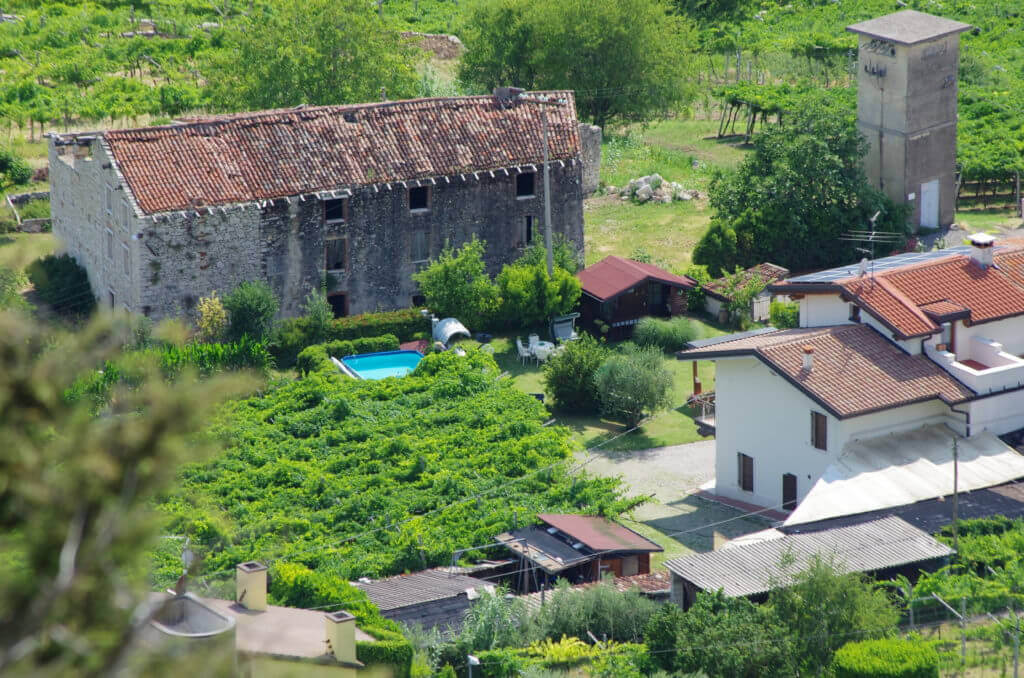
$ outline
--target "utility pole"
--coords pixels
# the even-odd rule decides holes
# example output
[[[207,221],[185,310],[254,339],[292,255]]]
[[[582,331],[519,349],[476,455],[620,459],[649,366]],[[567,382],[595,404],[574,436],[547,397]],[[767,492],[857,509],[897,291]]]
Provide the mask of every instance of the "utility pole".
[[[549,150],[549,128],[546,110],[542,105],[541,110],[541,116],[543,131],[543,165],[545,242],[548,277],[553,277],[553,254],[550,191]]]
[[[953,517],[953,533],[954,549],[959,556],[958,539],[958,444],[955,436],[953,439],[953,469],[954,473],[952,511]]]

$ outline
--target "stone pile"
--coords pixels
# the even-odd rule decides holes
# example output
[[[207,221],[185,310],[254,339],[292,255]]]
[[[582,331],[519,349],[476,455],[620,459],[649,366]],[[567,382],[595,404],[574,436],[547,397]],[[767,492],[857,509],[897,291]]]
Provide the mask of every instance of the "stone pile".
[[[641,177],[632,180],[626,185],[620,188],[612,186],[607,187],[607,193],[612,194],[618,194],[622,200],[632,200],[640,203],[653,202],[670,203],[675,200],[692,200],[699,197],[699,192],[694,190],[687,190],[677,182],[669,182],[662,178],[658,173]]]

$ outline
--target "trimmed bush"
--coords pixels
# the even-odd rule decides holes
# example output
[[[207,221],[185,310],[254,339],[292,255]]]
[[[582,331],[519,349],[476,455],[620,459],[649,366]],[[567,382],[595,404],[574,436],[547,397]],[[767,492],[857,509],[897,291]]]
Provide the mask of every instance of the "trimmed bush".
[[[279,303],[269,285],[262,281],[247,281],[241,283],[228,295],[224,298],[222,303],[228,314],[228,337],[234,340],[247,336],[260,341],[269,335],[274,318],[278,311]]]
[[[309,346],[302,350],[297,357],[296,364],[297,369],[304,375],[314,372],[323,371],[334,371],[335,367],[330,360],[332,356],[338,358],[350,355],[395,350],[399,349],[399,340],[393,335],[388,334],[383,336],[362,338],[353,340],[337,340]]]
[[[424,319],[418,307],[396,311],[366,314],[333,319],[328,327],[326,340],[348,340],[393,335],[400,341],[410,341],[419,338],[425,331],[429,334],[429,322]],[[304,348],[325,342],[319,322],[311,321],[307,316],[283,321],[275,331],[268,348],[276,360],[279,368],[286,369],[295,366],[298,355]]]
[[[549,359],[543,367],[545,391],[551,396],[557,409],[567,412],[594,413],[599,409],[600,404],[594,378],[595,373],[609,354],[609,350],[591,335],[583,332],[579,340],[567,343],[564,348]]]
[[[651,317],[642,318],[635,327],[633,334],[633,341],[640,346],[651,346],[656,347],[666,352],[673,352],[683,349],[687,343],[698,337],[698,329],[690,319],[679,316],[668,320]]]
[[[604,414],[621,421],[631,427],[639,424],[646,415],[669,406],[673,381],[671,372],[665,367],[663,354],[655,348],[639,348],[634,345],[625,345],[622,351],[609,357],[595,373],[594,380]]]
[[[795,328],[799,326],[799,303],[795,302],[786,302],[772,301],[770,307],[770,324],[778,329]]]
[[[939,656],[933,644],[925,641],[915,635],[907,638],[888,638],[849,643],[840,648],[835,655],[832,667],[836,678],[939,678]]]
[[[90,313],[96,307],[96,301],[85,269],[77,264],[74,258],[66,254],[58,256],[50,254],[30,264],[27,270],[28,277],[43,301],[51,307],[54,312],[63,315],[82,315]]]

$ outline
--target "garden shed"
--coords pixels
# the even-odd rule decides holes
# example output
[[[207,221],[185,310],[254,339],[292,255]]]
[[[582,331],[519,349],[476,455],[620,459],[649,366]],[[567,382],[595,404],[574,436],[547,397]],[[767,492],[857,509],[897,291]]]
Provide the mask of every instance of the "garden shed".
[[[483,592],[492,592],[496,589],[493,583],[440,568],[428,570],[376,580],[364,579],[353,584],[364,591],[385,617],[404,624],[418,624],[426,628],[458,628],[471,604]]]
[[[775,530],[763,540],[733,545],[714,551],[668,561],[666,565],[672,573],[671,600],[686,610],[693,605],[698,591],[711,592],[722,590],[727,597],[747,597],[756,600],[763,599],[771,589],[794,574],[804,570],[815,556],[834,560],[838,570],[848,573],[860,572],[886,577],[902,573],[913,575],[920,570],[932,570],[944,565],[954,550],[894,515],[873,521],[805,534],[783,535]],[[784,559],[791,559],[789,566],[784,566]]]
[[[584,326],[615,339],[628,338],[639,319],[646,316],[668,317],[685,313],[687,309],[686,292],[697,287],[697,282],[686,276],[676,275],[654,265],[616,256],[609,256],[576,274],[583,288],[580,303],[581,322]],[[607,333],[602,330],[603,325],[608,327]]]
[[[749,310],[753,321],[760,322],[768,320],[770,313],[770,304],[773,298],[772,294],[766,286],[781,281],[789,277],[790,271],[783,267],[767,262],[749,268],[741,272],[741,277],[736,283],[741,287],[755,280],[762,282],[766,288],[752,299]],[[709,315],[723,323],[727,322],[729,318],[722,316],[732,299],[729,293],[730,276],[723,276],[704,285],[705,297],[705,309]]]
[[[607,573],[616,578],[650,573],[650,553],[663,551],[662,547],[630,529],[602,517],[571,514],[538,514],[540,524],[497,535],[496,539],[523,560],[522,575],[510,583],[513,589],[525,594],[551,584],[557,579],[565,579],[574,584],[598,581]]]

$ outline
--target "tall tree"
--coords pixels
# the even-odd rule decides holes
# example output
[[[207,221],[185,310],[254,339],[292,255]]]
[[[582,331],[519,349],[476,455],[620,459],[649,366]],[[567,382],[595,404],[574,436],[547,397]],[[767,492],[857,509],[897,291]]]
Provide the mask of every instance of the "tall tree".
[[[417,90],[418,79],[415,67],[422,53],[401,36],[398,30],[384,23],[364,0],[281,0],[263,4],[259,10],[232,23],[225,33],[226,49],[215,52],[206,69],[209,101],[214,108],[225,110],[253,110],[286,107],[302,104],[319,105],[375,101],[380,99],[382,88],[391,99],[413,96]]]
[[[99,320],[47,350],[52,338],[23,315],[0,314],[0,611],[0,674],[7,676],[108,676],[140,658],[130,653],[144,620],[148,596],[147,553],[157,538],[157,526],[150,509],[154,496],[171,486],[180,462],[194,457],[197,441],[190,436],[202,423],[202,415],[230,382],[219,379],[205,381],[201,387],[184,379],[171,387],[139,365],[142,386],[119,394],[107,417],[94,418],[86,402],[69,403],[62,394],[76,376],[93,369],[125,342],[130,328]],[[138,675],[162,675],[163,671],[146,669]]]
[[[866,142],[857,130],[852,112],[829,103],[825,97],[809,97],[801,109],[786,117],[786,124],[765,129],[754,138],[754,150],[736,171],[719,175],[711,184],[710,203],[716,211],[711,226],[694,250],[693,262],[705,265],[713,276],[769,261],[797,270],[834,266],[850,261],[855,255],[850,243],[838,239],[845,231],[871,229],[871,217],[878,211],[875,230],[905,233],[906,210],[869,185],[861,163],[867,151]]]
[[[462,34],[467,50],[460,63],[459,76],[466,84],[488,91],[497,86],[509,85],[535,89],[575,89],[578,113],[601,127],[611,121],[647,120],[668,109],[686,103],[693,91],[689,79],[688,57],[697,40],[691,22],[675,14],[665,0],[567,0],[559,2],[537,2],[533,0],[495,0],[476,4],[470,11]]]

